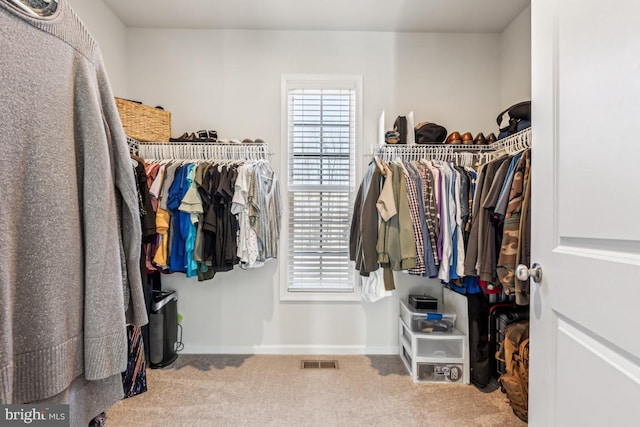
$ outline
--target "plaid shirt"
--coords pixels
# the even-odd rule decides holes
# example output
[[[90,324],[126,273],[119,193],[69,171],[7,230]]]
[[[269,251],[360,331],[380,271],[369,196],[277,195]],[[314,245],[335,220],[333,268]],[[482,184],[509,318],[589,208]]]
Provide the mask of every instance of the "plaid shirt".
[[[420,176],[421,177],[425,216],[426,216],[429,239],[432,248],[435,264],[439,264],[440,261],[438,256],[437,243],[439,227],[437,215],[437,204],[435,196],[432,174],[424,164],[418,162],[417,165]]]
[[[416,249],[417,255],[415,268],[409,270],[409,273],[415,275],[423,275],[426,271],[425,267],[422,223],[420,219],[420,212],[418,204],[418,199],[417,190],[415,182],[409,174],[406,168],[402,164],[402,168],[406,186],[409,205],[409,212],[413,226],[414,236],[416,243]]]

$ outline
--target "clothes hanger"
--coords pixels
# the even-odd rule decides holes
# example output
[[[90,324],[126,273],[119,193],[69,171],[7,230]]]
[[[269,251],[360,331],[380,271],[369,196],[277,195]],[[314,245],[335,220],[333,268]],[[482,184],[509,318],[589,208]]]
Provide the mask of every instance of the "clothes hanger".
[[[144,159],[132,153],[130,155],[131,159],[136,161],[144,165],[145,163]]]
[[[23,3],[19,0],[9,0],[10,2],[14,4],[23,11],[29,15],[33,17],[40,17],[35,11]]]
[[[41,17],[44,16],[36,11],[40,9],[38,5],[30,6],[31,2],[27,0],[22,1],[20,0],[8,0],[11,2],[23,11],[29,15],[33,17]],[[53,1],[57,6],[58,0],[40,0],[48,5]]]
[[[260,170],[262,179],[263,178],[272,181],[274,180],[275,172],[272,170],[271,169],[265,170],[265,168],[261,168]]]

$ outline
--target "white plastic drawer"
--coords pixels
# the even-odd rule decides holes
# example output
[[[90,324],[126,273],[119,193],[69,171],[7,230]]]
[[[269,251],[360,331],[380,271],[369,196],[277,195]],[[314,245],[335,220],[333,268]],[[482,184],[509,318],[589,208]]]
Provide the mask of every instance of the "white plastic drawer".
[[[417,363],[417,381],[433,382],[464,383],[464,373],[463,364],[439,363]]]
[[[438,313],[421,310],[416,310],[409,306],[404,301],[400,301],[400,315],[402,319],[414,332],[427,333],[447,333],[452,331],[455,326],[456,314],[448,311]]]
[[[463,335],[455,339],[429,339],[417,337],[416,356],[420,357],[443,358],[456,359],[463,358],[464,354],[463,342]]]

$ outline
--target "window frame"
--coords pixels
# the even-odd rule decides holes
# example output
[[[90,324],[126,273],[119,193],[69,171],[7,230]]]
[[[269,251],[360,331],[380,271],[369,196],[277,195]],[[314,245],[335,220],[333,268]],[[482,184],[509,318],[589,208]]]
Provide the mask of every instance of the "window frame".
[[[357,271],[352,270],[352,280],[353,288],[349,291],[325,290],[289,290],[289,271],[288,267],[289,255],[289,123],[289,91],[297,89],[351,89],[355,91],[354,127],[353,162],[354,174],[349,191],[350,206],[352,206],[357,190],[356,183],[361,175],[361,163],[358,158],[361,153],[363,112],[362,93],[362,75],[306,74],[282,74],[281,80],[281,167],[283,178],[281,182],[281,187],[283,198],[282,206],[281,249],[279,265],[280,269],[280,301],[298,301],[353,302],[361,300],[360,288],[357,281]]]

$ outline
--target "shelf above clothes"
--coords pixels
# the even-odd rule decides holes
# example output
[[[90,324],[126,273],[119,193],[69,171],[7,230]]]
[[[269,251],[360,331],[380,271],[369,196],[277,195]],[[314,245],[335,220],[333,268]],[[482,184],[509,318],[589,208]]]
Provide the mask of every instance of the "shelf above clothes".
[[[199,160],[217,159],[232,160],[267,160],[273,155],[267,143],[232,143],[210,142],[171,143],[153,142],[138,142],[138,151],[140,156],[148,160],[176,159]]]
[[[371,155],[387,161],[399,158],[403,160],[418,160],[424,158],[447,161],[452,161],[457,164],[464,165],[464,164],[485,163],[494,159],[505,153],[513,154],[531,147],[531,128],[527,128],[511,136],[501,139],[490,145],[437,144],[423,145],[384,145],[371,147]]]

